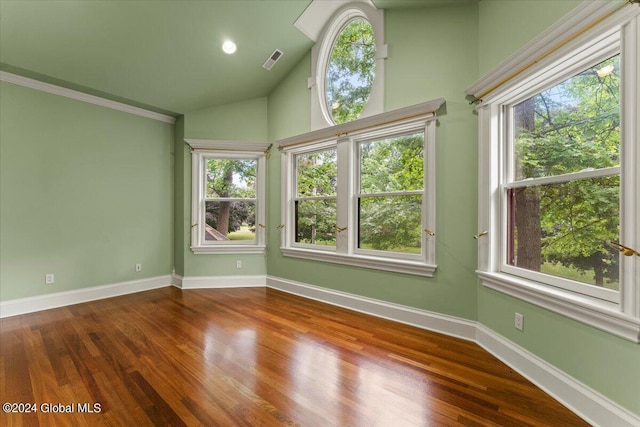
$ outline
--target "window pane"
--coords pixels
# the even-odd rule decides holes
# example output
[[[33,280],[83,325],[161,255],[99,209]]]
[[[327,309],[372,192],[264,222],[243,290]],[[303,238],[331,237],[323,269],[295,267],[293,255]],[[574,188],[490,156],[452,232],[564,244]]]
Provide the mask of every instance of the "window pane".
[[[423,190],[424,164],[423,160],[424,140],[424,131],[418,133],[368,142],[360,143],[360,192],[365,194],[372,193],[419,190]]]
[[[255,240],[255,230],[256,206],[254,201],[207,201],[205,204],[205,220],[206,224],[204,232],[205,241],[209,242],[235,240]]]
[[[332,246],[336,246],[336,200],[300,200],[295,202],[295,242]]]
[[[561,83],[522,102],[514,107],[515,139],[515,175],[517,180],[571,173],[590,168],[600,169],[619,165],[620,125],[620,59],[619,54]]]
[[[421,210],[422,198],[419,194],[414,196],[372,197],[360,197],[359,202],[359,210],[358,247],[364,249],[370,249],[417,254],[421,253]]]
[[[372,25],[362,17],[351,21],[342,29],[335,41],[330,57],[325,81],[326,89],[326,100],[328,109],[335,123],[339,124],[357,119],[364,108],[370,94],[375,74],[375,42]]]
[[[302,154],[296,156],[297,173],[297,196],[302,197],[325,196],[332,196],[336,194],[337,172],[336,149],[327,150]]]
[[[607,242],[619,240],[619,176],[585,179],[559,184],[551,184],[508,190],[508,208],[509,214],[507,262],[511,265],[607,288],[618,289],[619,263],[619,252],[609,247]]]
[[[206,198],[256,198],[256,188],[255,190],[257,161],[253,160],[223,159],[206,159],[207,168],[206,175]]]

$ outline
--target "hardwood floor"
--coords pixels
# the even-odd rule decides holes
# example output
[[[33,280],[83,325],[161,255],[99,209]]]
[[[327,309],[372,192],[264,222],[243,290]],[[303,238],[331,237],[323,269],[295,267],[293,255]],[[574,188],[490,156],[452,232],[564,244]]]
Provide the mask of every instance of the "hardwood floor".
[[[576,426],[588,424],[475,344],[264,288],[255,288],[183,291],[173,287],[3,319],[0,328],[0,375],[2,402],[33,403],[38,412],[27,414],[2,414],[2,426],[58,426],[86,425],[131,426],[160,425],[183,426],[433,426]],[[51,411],[72,409],[73,413],[56,413]]]

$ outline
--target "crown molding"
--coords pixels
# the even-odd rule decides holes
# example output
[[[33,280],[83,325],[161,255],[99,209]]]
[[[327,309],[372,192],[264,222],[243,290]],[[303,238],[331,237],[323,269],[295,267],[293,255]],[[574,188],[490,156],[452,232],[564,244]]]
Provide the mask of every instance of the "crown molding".
[[[147,118],[172,124],[175,124],[176,118],[172,116],[162,114],[108,99],[44,82],[4,71],[0,71],[0,81],[14,84],[49,93],[100,106],[140,116]]]

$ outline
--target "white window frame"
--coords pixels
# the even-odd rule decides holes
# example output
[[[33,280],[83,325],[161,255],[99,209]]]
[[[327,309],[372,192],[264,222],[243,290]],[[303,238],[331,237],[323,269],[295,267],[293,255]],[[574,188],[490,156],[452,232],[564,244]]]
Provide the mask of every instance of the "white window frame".
[[[479,152],[478,275],[483,285],[582,322],[634,342],[640,342],[640,256],[621,256],[620,292],[605,291],[584,292],[585,288],[566,286],[566,281],[506,265],[506,207],[505,188],[510,187],[506,141],[509,123],[504,117],[510,107],[544,89],[554,85],[587,67],[620,51],[622,80],[621,87],[621,196],[620,242],[635,249],[640,243],[640,228],[637,224],[640,213],[640,150],[637,146],[640,139],[640,127],[638,123],[640,87],[637,81],[640,68],[640,29],[640,8],[636,5],[626,6],[619,2],[587,1],[492,72],[468,89],[467,93],[479,99]],[[617,173],[616,169],[599,173]],[[572,36],[580,28],[586,29]]]
[[[337,10],[326,23],[312,50],[311,76],[308,80],[308,87],[311,91],[311,129],[314,130],[336,125],[327,107],[325,99],[325,82],[326,72],[330,59],[331,52],[336,39],[347,24],[354,19],[361,18],[366,20],[372,25],[373,29],[376,47],[375,74],[369,98],[359,118],[362,118],[382,113],[384,108],[385,61],[387,57],[387,46],[384,42],[385,38],[384,29],[384,12],[374,7],[373,2],[354,2],[346,5]],[[319,1],[319,5],[326,3],[326,7],[331,7],[330,2]]]
[[[442,98],[426,103],[339,125],[324,131],[318,131],[279,141],[282,152],[282,217],[281,252],[286,256],[432,277],[437,269],[435,252],[436,244],[436,205],[435,187],[436,169],[435,153],[436,121],[435,111],[445,102]],[[357,249],[357,201],[359,165],[358,144],[363,141],[424,131],[424,187],[422,193],[422,226],[425,231],[422,236],[421,255],[405,254],[387,251]],[[333,146],[337,146],[337,207],[336,224],[342,231],[337,233],[336,247],[295,243],[295,222],[294,203],[296,192],[296,169],[295,158],[297,154],[316,151]]]
[[[192,190],[191,225],[191,250],[196,254],[263,254],[265,250],[265,241],[266,193],[265,189],[266,181],[266,159],[270,145],[265,143],[188,139],[184,141],[192,147]],[[256,222],[255,239],[250,241],[207,241],[204,237],[206,190],[206,161],[211,158],[222,159],[256,160],[256,198],[251,200],[256,202]]]

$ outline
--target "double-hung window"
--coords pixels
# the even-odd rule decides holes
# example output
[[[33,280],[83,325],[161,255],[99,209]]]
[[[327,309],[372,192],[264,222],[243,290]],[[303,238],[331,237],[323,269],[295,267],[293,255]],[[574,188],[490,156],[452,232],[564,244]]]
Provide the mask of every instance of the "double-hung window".
[[[282,251],[284,255],[426,276],[432,276],[435,269],[435,112],[445,100],[438,100],[355,121],[281,141],[279,146],[283,151],[283,194]]]
[[[265,160],[268,144],[201,140],[190,140],[185,141],[192,147],[192,197],[191,250],[197,254],[222,253],[264,253],[265,203]]]
[[[549,34],[544,34],[497,70],[467,90],[479,100],[480,143],[478,273],[484,285],[550,309],[636,342],[640,340],[640,228],[638,224],[640,196],[640,161],[638,116],[640,95],[638,81],[640,7],[612,3],[606,6],[595,2],[581,8],[577,14],[570,15]],[[540,59],[532,61],[531,57],[536,48]],[[557,46],[549,45],[549,40],[556,40]]]

